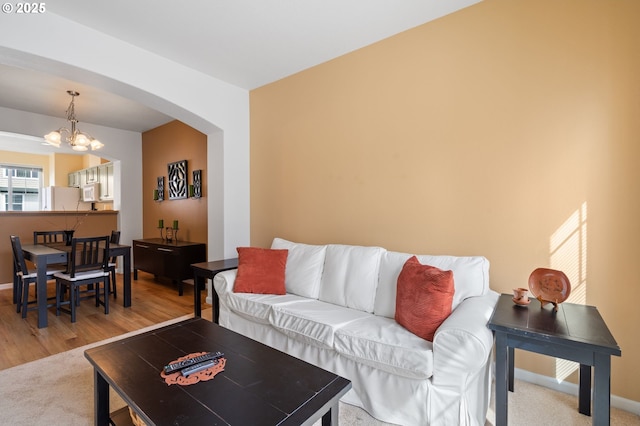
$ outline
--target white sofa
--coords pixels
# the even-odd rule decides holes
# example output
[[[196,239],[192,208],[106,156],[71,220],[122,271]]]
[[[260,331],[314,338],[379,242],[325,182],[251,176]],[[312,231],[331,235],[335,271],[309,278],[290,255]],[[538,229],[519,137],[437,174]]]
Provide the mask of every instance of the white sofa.
[[[397,277],[410,254],[388,251],[379,247],[336,245],[307,245],[276,238],[271,248],[288,249],[285,278],[287,295],[234,293],[233,288],[237,270],[222,272],[214,278],[214,288],[220,299],[219,321],[220,325],[351,380],[353,387],[343,398],[343,402],[361,407],[380,421],[404,425],[484,425],[490,396],[493,335],[486,326],[498,296],[489,286],[489,261],[483,257],[463,257],[418,255],[419,262],[454,272],[455,291],[451,314],[437,330],[432,343],[409,332],[394,320]]]

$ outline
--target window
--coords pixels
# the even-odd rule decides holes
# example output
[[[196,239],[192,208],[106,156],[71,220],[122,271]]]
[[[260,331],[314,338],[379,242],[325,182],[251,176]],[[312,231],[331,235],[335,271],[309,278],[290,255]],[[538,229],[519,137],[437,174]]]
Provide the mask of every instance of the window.
[[[42,169],[40,168],[4,165],[0,164],[0,211],[36,211],[40,210],[40,202],[43,182],[42,179]]]

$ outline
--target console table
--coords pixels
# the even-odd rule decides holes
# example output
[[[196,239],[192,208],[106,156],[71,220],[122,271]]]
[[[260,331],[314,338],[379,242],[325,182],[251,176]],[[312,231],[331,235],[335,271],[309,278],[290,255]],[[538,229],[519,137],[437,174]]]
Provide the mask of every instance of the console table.
[[[591,366],[595,374],[593,394],[593,408],[594,414],[592,421],[594,425],[608,425],[610,421],[610,376],[611,356],[621,356],[621,351],[596,307],[569,303],[559,304],[557,312],[547,306],[542,308],[539,301],[533,298],[528,306],[518,306],[513,303],[511,294],[502,294],[487,325],[495,332],[496,340],[496,394],[496,426],[507,426],[507,393],[514,390],[514,348],[520,349],[574,361],[580,363],[579,412],[586,415],[591,415],[590,393],[591,389]]]
[[[174,240],[170,242],[159,238],[145,239],[133,240],[133,250],[134,260],[133,264],[134,274],[134,281],[138,278],[137,272],[140,270],[171,279],[178,287],[179,296],[183,296],[183,279],[192,278],[193,274],[190,265],[194,263],[203,262],[206,260],[206,244],[200,243]]]

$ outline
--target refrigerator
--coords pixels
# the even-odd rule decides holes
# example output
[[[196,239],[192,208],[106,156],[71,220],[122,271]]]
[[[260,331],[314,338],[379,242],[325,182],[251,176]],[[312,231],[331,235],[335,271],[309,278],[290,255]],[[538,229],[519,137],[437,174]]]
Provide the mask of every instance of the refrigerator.
[[[81,201],[81,189],[74,187],[50,186],[44,188],[43,195],[43,203],[42,210],[47,211],[73,211],[80,210],[82,211],[91,210],[91,203]]]

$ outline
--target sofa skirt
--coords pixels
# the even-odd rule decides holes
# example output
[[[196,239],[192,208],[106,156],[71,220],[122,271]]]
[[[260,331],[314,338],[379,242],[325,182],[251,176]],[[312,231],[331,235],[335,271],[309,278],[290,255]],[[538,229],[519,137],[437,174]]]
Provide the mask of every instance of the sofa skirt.
[[[222,301],[219,321],[220,325],[317,366],[349,379],[352,383],[352,389],[340,400],[345,403],[360,407],[366,411],[373,417],[384,422],[408,426],[441,425],[459,425],[484,426],[489,402],[490,389],[485,388],[487,383],[491,384],[491,362],[487,361],[482,369],[478,371],[457,388],[442,386],[434,386],[431,379],[412,379],[392,374],[355,361],[340,355],[333,350],[298,341],[282,333],[270,325],[253,322],[229,310]]]

